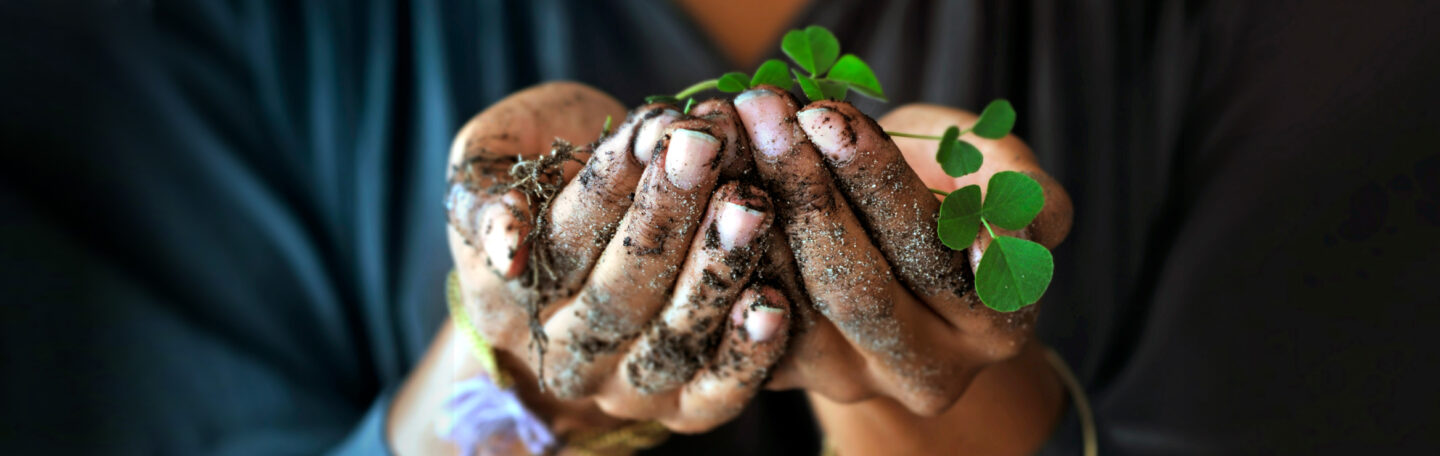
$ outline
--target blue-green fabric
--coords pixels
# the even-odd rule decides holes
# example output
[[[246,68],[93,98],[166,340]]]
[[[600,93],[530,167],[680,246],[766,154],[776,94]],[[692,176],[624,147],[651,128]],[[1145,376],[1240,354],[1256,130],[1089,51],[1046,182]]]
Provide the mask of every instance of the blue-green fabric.
[[[630,104],[733,68],[677,7],[663,1],[293,1],[0,1],[0,454],[385,454],[384,417],[389,398],[430,340],[444,312],[443,159],[459,123],[511,91],[545,80],[570,79],[591,84]],[[1435,325],[1440,317],[1440,127],[1439,3],[1425,2],[845,0],[815,2],[794,23],[825,25],[872,65],[894,105],[915,100],[976,109],[994,97],[1009,97],[1021,115],[1016,129],[1075,200],[1075,229],[1056,253],[1056,273],[1036,333],[1069,360],[1092,395],[1104,454],[1429,454],[1440,448]],[[738,421],[704,436],[676,438],[658,452],[680,454],[814,454],[819,440],[800,395],[763,394]],[[1044,454],[1077,454],[1080,436],[1072,413],[1055,432]],[[881,115],[887,106],[863,101],[861,109]]]

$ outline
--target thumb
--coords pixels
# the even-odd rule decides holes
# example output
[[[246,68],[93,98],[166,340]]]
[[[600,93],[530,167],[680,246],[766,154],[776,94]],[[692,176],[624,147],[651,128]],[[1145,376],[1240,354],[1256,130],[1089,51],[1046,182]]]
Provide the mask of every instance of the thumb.
[[[590,86],[572,82],[551,82],[534,86],[515,93],[497,102],[468,121],[458,132],[452,145],[448,162],[453,173],[457,165],[480,158],[503,159],[512,160],[516,157],[532,157],[550,150],[553,139],[559,138],[575,144],[587,144],[600,134],[606,116],[623,120],[625,113],[623,105],[612,97]]]

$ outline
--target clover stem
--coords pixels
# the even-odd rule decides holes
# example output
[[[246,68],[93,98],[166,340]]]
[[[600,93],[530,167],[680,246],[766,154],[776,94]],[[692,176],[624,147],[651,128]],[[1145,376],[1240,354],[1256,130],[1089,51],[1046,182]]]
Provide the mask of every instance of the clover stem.
[[[943,197],[948,196],[950,192],[943,191],[938,189],[930,188],[929,191],[935,194],[939,195]]]
[[[717,88],[719,83],[719,79],[711,79],[709,80],[705,80],[688,87],[677,93],[674,97],[677,99],[684,99],[690,97],[695,94],[707,90]]]
[[[981,217],[981,222],[991,236],[992,240],[998,238],[998,237],[994,232],[989,223],[985,219],[984,217]]]
[[[890,131],[885,131],[885,133],[891,136],[921,139],[936,140],[940,140],[943,138],[941,136],[937,136],[916,134],[900,132]]]

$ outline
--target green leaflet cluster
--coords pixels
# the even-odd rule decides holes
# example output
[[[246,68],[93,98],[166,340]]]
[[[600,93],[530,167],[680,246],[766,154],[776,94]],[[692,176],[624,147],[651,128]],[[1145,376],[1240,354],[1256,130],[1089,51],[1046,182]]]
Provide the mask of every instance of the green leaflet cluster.
[[[992,239],[975,272],[976,293],[986,306],[1001,312],[1012,312],[1037,302],[1046,290],[1053,276],[1053,257],[1043,245],[1024,239],[996,234],[992,225],[1011,230],[1022,230],[1032,222],[1044,206],[1044,189],[1032,178],[1016,171],[1002,171],[990,176],[983,199],[979,185],[970,185],[951,192],[931,190],[943,196],[936,232],[943,244],[954,250],[969,249],[983,227]],[[787,90],[798,84],[809,100],[844,100],[850,91],[886,102],[882,87],[866,62],[852,54],[841,55],[838,40],[824,27],[811,26],[801,30],[790,30],[782,39],[782,51],[800,68],[792,68],[783,61],[772,59],[762,63],[751,76],[741,72],[731,72],[690,86],[673,95],[658,95],[645,98],[647,103],[663,102],[676,104],[685,99],[684,110],[687,114],[694,102],[693,95],[711,89],[735,94],[766,83]],[[939,136],[886,131],[891,136],[938,140],[936,160],[948,175],[956,178],[978,172],[985,158],[978,148],[959,137],[967,133],[989,139],[1001,139],[1009,134],[1016,121],[1016,113],[1008,101],[1001,99],[987,105],[974,125],[964,130],[952,125]]]
[[[1016,171],[1002,171],[990,176],[983,201],[979,185],[970,185],[946,194],[941,206],[936,233],[947,247],[957,250],[969,248],[983,226],[992,239],[975,273],[976,291],[982,302],[993,309],[1004,312],[1014,311],[1037,302],[1047,288],[1053,276],[1053,257],[1044,246],[1028,240],[995,234],[991,225],[1013,230],[1023,230],[1038,215],[1044,205],[1043,187],[1032,178]],[[994,100],[983,110],[978,120],[970,129],[961,131],[957,126],[950,126],[939,139],[940,143],[936,159],[949,176],[958,177],[977,172],[983,163],[983,156],[975,146],[958,138],[968,132],[987,139],[999,139],[1007,136],[1015,123],[1016,115],[1008,100]]]
[[[850,90],[881,101],[886,101],[881,86],[867,63],[853,54],[841,55],[839,42],[829,30],[818,26],[811,26],[801,30],[791,30],[782,38],[782,51],[800,68],[792,68],[783,61],[775,59],[764,61],[751,76],[741,72],[731,72],[714,79],[699,82],[673,95],[655,95],[645,98],[646,103],[665,102],[679,105],[683,99],[687,114],[694,101],[692,96],[703,91],[713,89],[728,93],[738,93],[763,84],[773,85],[789,91],[796,83],[812,102],[824,99],[844,100]]]

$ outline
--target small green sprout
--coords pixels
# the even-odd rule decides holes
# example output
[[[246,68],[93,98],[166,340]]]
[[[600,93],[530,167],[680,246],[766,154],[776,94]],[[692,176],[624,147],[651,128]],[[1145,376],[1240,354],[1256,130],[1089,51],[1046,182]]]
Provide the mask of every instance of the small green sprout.
[[[880,85],[872,70],[862,59],[852,54],[840,55],[839,42],[831,32],[821,26],[811,26],[801,30],[791,30],[782,38],[782,51],[801,68],[791,68],[781,60],[771,59],[763,62],[750,77],[742,72],[729,72],[717,78],[699,82],[673,95],[653,95],[645,98],[646,103],[677,103],[700,92],[713,89],[726,93],[737,93],[762,85],[772,85],[788,91],[797,83],[812,102],[826,99],[843,101],[851,90],[876,100],[887,101]]]
[[[1044,206],[1044,189],[1031,177],[1015,171],[1001,171],[990,177],[984,198],[979,185],[969,185],[952,192],[930,189],[943,198],[937,223],[937,234],[943,244],[954,250],[965,250],[971,247],[983,227],[992,239],[975,272],[976,293],[986,306],[1001,312],[1012,312],[1038,302],[1053,278],[1053,257],[1043,245],[1027,240],[995,234],[992,225],[1011,230],[1024,230]],[[790,90],[797,84],[810,101],[829,100],[844,101],[850,91],[881,101],[887,101],[880,83],[867,63],[853,54],[841,55],[839,42],[831,32],[818,25],[790,31],[782,38],[782,51],[800,68],[793,68],[782,61],[773,59],[763,62],[750,77],[741,72],[731,72],[714,79],[699,82],[673,95],[655,95],[645,98],[646,103],[677,103],[686,99],[684,113],[689,113],[695,94],[712,89],[727,93],[738,93],[763,84]],[[887,131],[890,136],[937,140],[936,160],[948,175],[956,178],[978,172],[985,158],[978,148],[960,137],[968,133],[987,139],[1001,139],[1008,135],[1016,122],[1016,114],[1009,101],[998,99],[987,105],[971,128],[963,130],[956,126],[949,127],[939,136]]]

